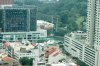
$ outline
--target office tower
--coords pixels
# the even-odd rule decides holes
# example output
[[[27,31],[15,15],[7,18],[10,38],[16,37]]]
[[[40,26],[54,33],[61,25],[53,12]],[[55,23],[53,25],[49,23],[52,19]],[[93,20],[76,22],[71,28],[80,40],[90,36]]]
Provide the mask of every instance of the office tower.
[[[5,7],[0,10],[2,11],[3,10],[2,14],[3,12],[3,26],[2,29],[3,27],[3,32],[21,32],[25,31],[23,32],[28,31],[35,31],[36,29],[36,7],[30,6],[15,6],[11,7]]]
[[[14,0],[0,0],[0,5],[6,5],[13,4]]]

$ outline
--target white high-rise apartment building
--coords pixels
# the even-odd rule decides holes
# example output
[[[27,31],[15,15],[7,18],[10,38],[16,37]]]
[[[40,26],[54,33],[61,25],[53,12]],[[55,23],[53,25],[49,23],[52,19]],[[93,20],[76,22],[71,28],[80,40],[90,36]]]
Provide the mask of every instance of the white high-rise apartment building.
[[[78,39],[74,39],[71,37],[70,39],[70,36],[65,35],[64,40],[64,47],[67,52],[71,54],[71,56],[77,57],[78,58],[82,61],[86,63],[87,65],[92,66],[100,66],[100,0],[86,0],[88,1],[87,10],[87,42],[84,41],[84,42],[78,40],[80,39],[76,40]]]
[[[91,46],[96,48],[99,44],[100,46],[100,0],[88,0],[87,11],[87,44],[89,44]]]
[[[99,47],[100,45],[100,0],[96,0],[96,6],[95,13],[96,11],[95,20],[95,40],[94,44],[95,48]]]
[[[94,33],[95,26],[94,28],[95,18],[95,0],[88,0],[87,11],[87,44],[92,45],[93,47],[94,43],[94,37],[95,31]]]

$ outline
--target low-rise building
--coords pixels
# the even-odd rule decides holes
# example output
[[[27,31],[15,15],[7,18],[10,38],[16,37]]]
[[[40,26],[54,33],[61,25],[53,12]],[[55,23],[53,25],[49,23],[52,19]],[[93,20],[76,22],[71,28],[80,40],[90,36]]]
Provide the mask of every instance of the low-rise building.
[[[66,59],[66,56],[60,51],[58,47],[52,46],[50,47],[49,47],[45,53],[45,57],[47,61],[47,63],[51,64],[60,62],[61,59],[61,62],[63,58],[63,60]]]
[[[32,42],[39,40],[39,39],[43,39],[47,37],[47,31],[43,30],[41,30],[39,31],[26,32],[4,32],[0,33],[3,35],[3,41],[13,41],[24,40],[22,39],[28,40]]]
[[[39,30],[39,31],[25,32],[4,32],[0,33],[0,48],[2,48],[3,44],[2,45],[3,41],[13,42],[16,41],[23,41],[21,40],[30,41],[32,43],[33,42],[37,42],[39,40],[45,40],[47,36],[47,31],[45,30]]]
[[[12,58],[7,56],[8,55],[2,52],[0,52],[0,66],[19,66],[19,62],[16,60]]]
[[[35,46],[31,44],[24,44],[20,42],[11,42],[10,41],[9,46],[6,47],[6,53],[12,57],[16,58],[17,59],[24,58],[22,57],[34,58],[36,56],[34,50],[34,48]],[[38,53],[40,52],[38,51],[37,51]]]
[[[58,63],[56,64],[51,64],[51,66],[78,66],[74,63]]]

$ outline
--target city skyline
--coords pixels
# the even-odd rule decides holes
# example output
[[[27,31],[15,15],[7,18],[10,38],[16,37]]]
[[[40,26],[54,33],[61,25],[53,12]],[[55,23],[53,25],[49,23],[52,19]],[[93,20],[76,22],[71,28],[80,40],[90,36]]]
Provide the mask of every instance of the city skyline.
[[[72,63],[75,65],[73,66],[77,66],[77,64],[81,66],[81,65],[82,64],[78,64],[78,60],[80,63],[81,61],[83,66],[99,66],[100,64],[100,39],[100,17],[99,13],[100,9],[99,10],[100,2],[99,0],[89,0],[86,2],[87,1],[77,0],[75,1],[65,0],[40,0],[0,0],[0,31],[1,29],[0,36],[0,51],[6,54],[4,58],[8,56],[15,59],[23,65],[26,64],[27,66],[27,64],[35,66],[46,66],[50,65],[51,66],[55,66],[55,64],[59,65],[59,63],[65,66],[68,64],[70,66],[69,64]],[[86,30],[84,30],[85,28],[83,24],[84,23],[86,23]],[[23,64],[23,62],[26,57],[27,59]],[[86,3],[87,5],[87,11],[85,11],[86,9]],[[54,18],[53,16],[58,16]],[[54,28],[57,26],[57,29]],[[3,58],[1,57],[0,57],[1,60]],[[31,61],[27,60],[30,59],[31,59]],[[32,5],[36,4],[35,5],[35,6]],[[59,26],[56,25],[59,24]],[[1,54],[0,54],[1,56],[3,55]],[[87,17],[86,15],[87,12]],[[51,22],[53,23],[48,23]],[[49,18],[48,16],[49,14]],[[39,27],[39,31],[38,29]],[[23,61],[22,59],[23,57]]]

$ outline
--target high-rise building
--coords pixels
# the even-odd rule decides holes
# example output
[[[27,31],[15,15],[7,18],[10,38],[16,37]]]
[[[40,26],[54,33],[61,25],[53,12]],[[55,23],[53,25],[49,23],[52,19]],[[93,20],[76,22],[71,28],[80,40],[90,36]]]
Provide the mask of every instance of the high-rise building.
[[[35,31],[36,29],[36,7],[28,6],[15,6],[11,7],[5,7],[0,9],[1,15],[2,15],[0,23],[1,21],[2,25],[2,31],[5,32],[21,32],[25,31],[23,32],[28,31]]]
[[[96,6],[95,13],[96,11],[95,18],[95,40],[94,44],[95,48],[96,48],[100,46],[100,0],[96,0]]]
[[[100,0],[88,0],[87,11],[87,43],[91,46],[96,48],[96,46],[100,45]]]
[[[83,40],[82,42],[82,38],[80,41],[80,39],[70,38],[70,36],[65,35],[64,42],[64,47],[67,52],[71,54],[71,56],[77,57],[78,58],[82,61],[84,62],[89,66],[100,66],[100,0],[88,0],[87,11],[87,43]]]
[[[13,4],[14,0],[0,0],[0,5],[4,5]]]

